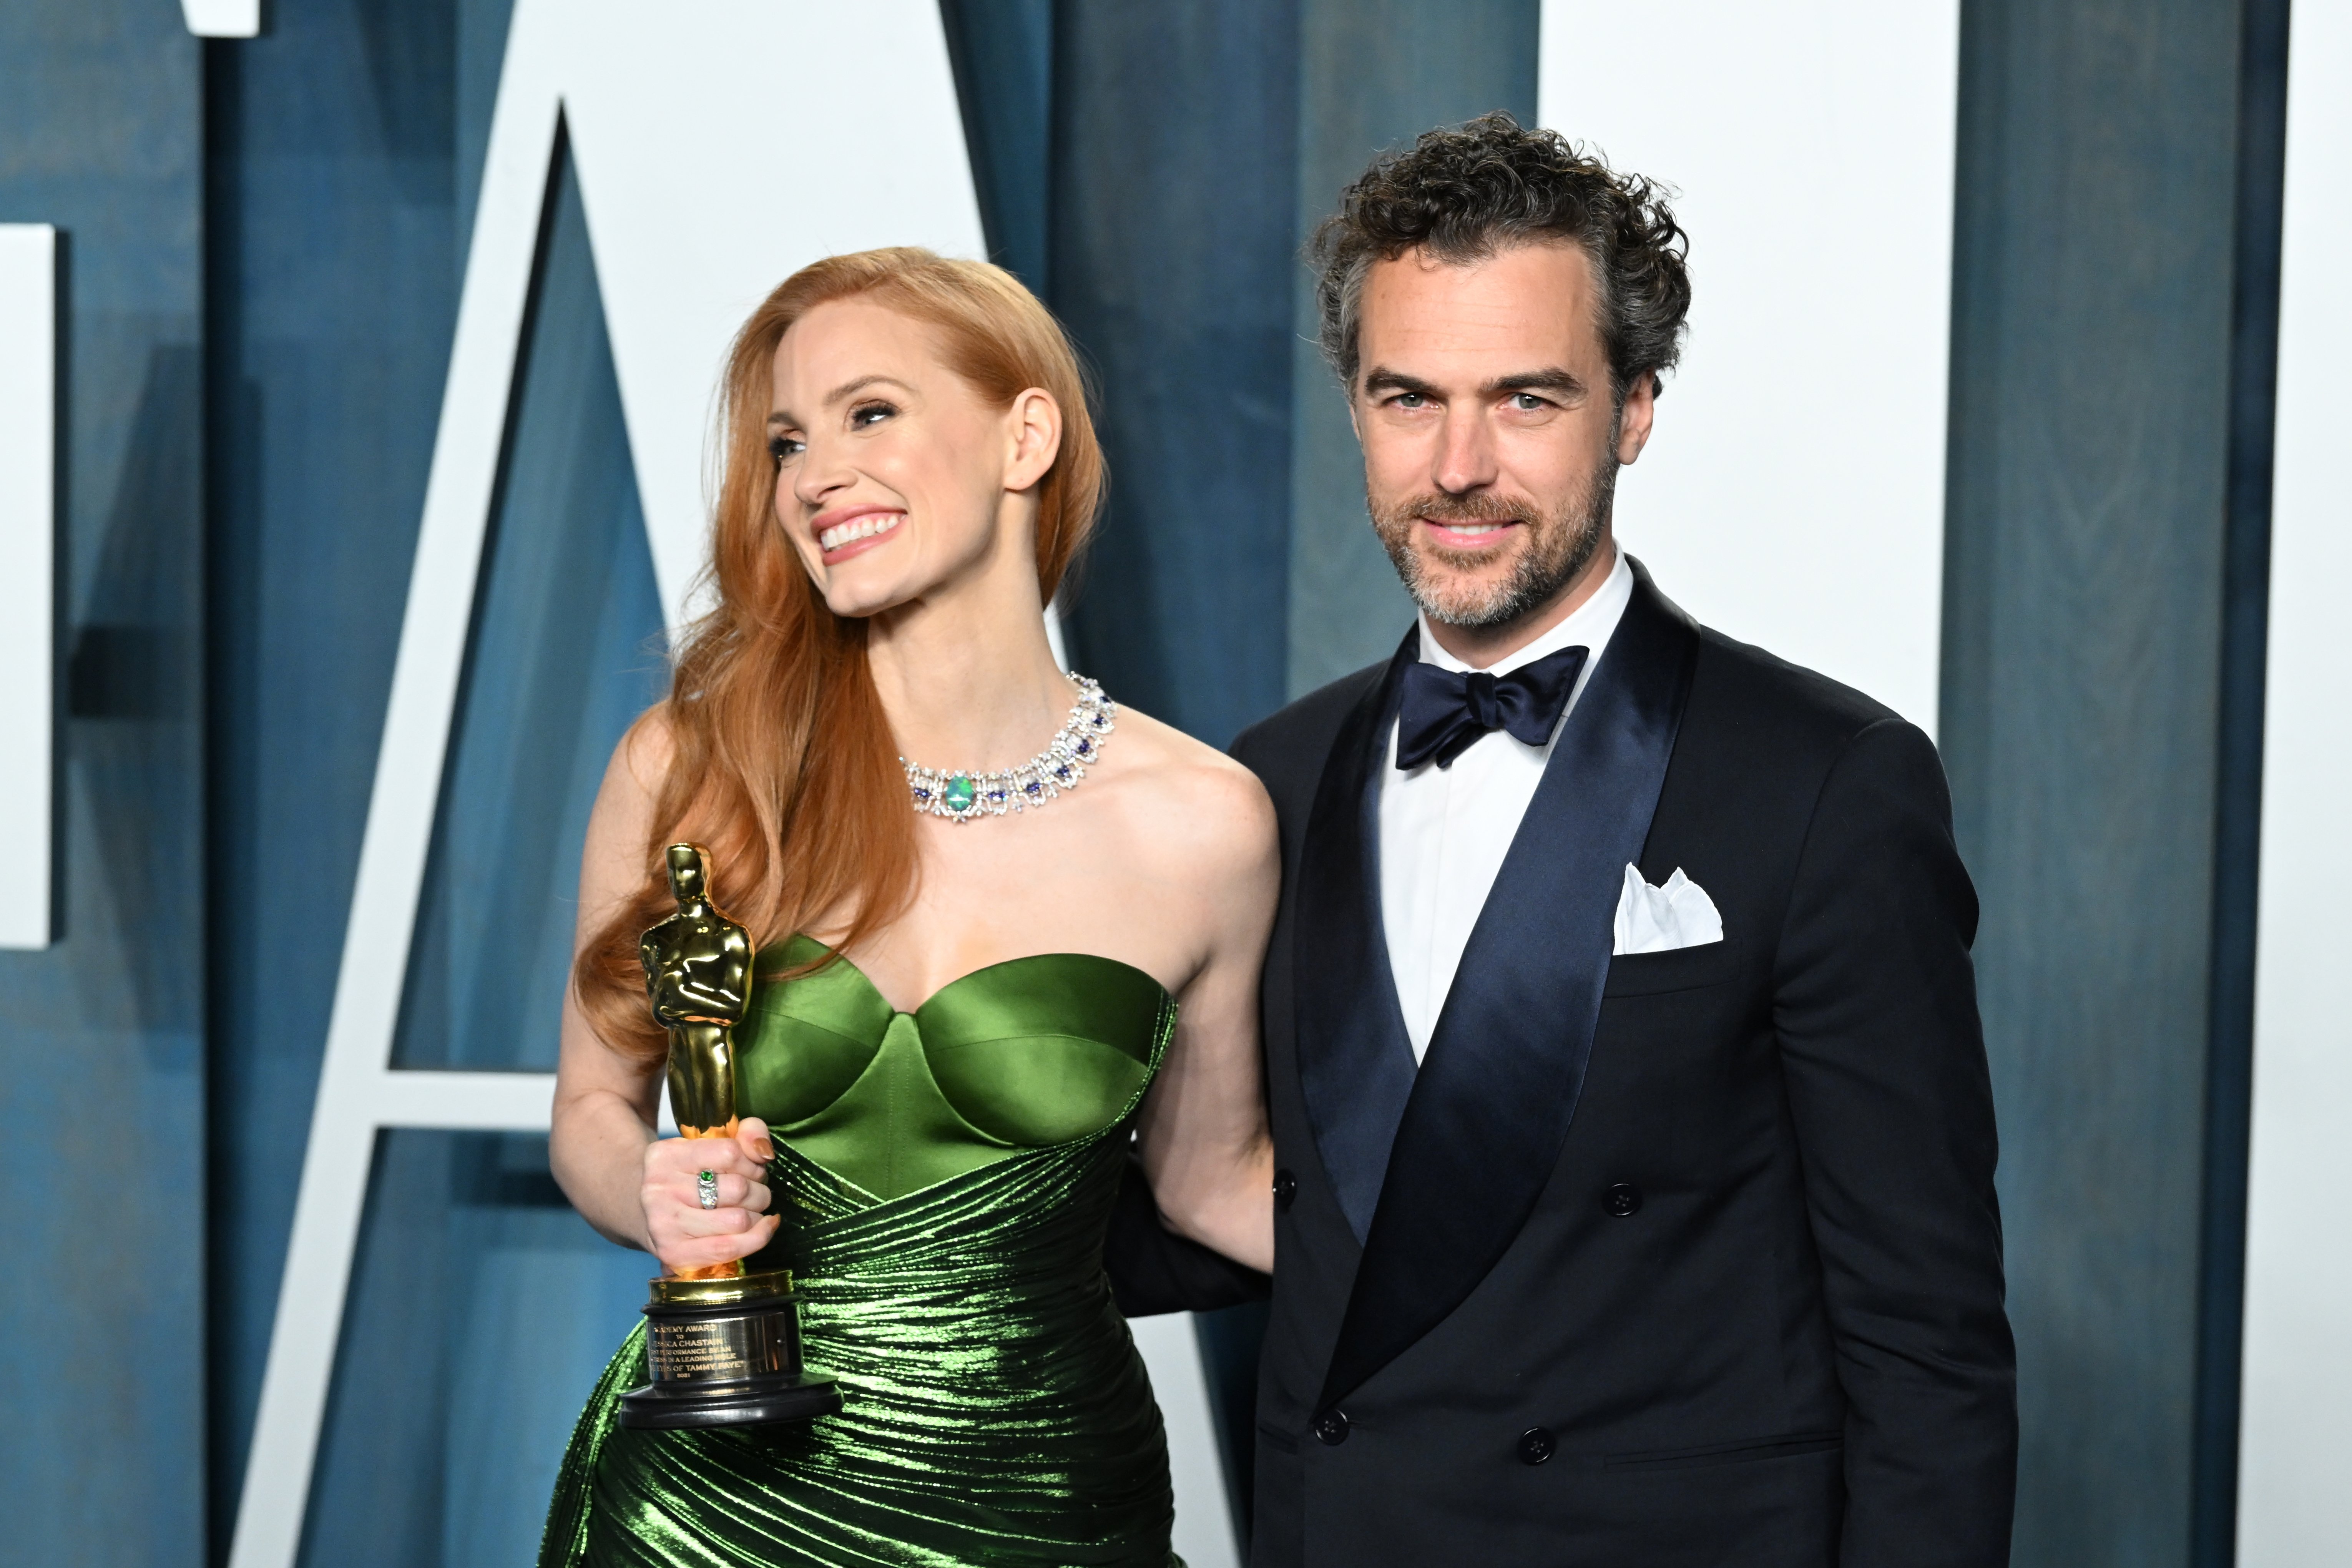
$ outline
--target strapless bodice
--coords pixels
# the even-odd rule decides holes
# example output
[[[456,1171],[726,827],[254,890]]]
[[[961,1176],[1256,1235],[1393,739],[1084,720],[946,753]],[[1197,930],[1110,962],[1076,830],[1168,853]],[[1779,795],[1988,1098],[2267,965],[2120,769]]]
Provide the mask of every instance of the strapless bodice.
[[[779,1145],[766,1176],[782,1226],[753,1267],[791,1270],[808,1364],[836,1378],[845,1407],[809,1423],[712,1431],[636,1431],[617,1426],[620,1393],[647,1378],[641,1328],[622,1345],[583,1412],[551,1500],[541,1568],[1177,1568],[1169,1549],[1172,1507],[1163,1431],[1145,1371],[1102,1271],[1103,1241],[1129,1157],[1127,1127],[1171,1037],[1177,1005],[1150,975],[1107,957],[1057,953],[1020,958],[968,973],[902,1014],[845,958],[793,979],[755,984],[752,1011],[737,1031],[738,1108],[767,1121]],[[824,957],[823,945],[798,936],[759,955],[762,974]]]
[[[910,1013],[898,1011],[846,957],[790,981],[756,984],[751,1014],[737,1031],[739,1109],[764,1120],[781,1142],[879,1201],[894,1199],[1027,1150],[1048,1147],[1099,1133],[1128,1117],[1148,1086],[1173,1024],[1176,1005],[1155,979],[1129,964],[1097,955],[1050,952],[998,963],[951,981]],[[795,936],[761,952],[758,970],[763,974],[816,961],[830,951],[809,937]]]

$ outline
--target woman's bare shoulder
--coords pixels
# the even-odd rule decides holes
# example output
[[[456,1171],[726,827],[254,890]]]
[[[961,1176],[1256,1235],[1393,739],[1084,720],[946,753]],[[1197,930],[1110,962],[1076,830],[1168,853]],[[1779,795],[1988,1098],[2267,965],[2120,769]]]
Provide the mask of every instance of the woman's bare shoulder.
[[[588,833],[590,858],[616,853],[633,864],[647,833],[677,747],[666,702],[655,705],[635,721],[614,748],[592,812]]]
[[[645,710],[629,727],[616,745],[608,770],[608,778],[615,773],[626,776],[640,791],[649,795],[658,793],[677,752],[677,740],[666,699]]]
[[[1276,852],[1276,821],[1273,805],[1255,773],[1224,753],[1137,710],[1121,708],[1112,745],[1124,745],[1127,752],[1118,780],[1127,815],[1160,857],[1217,880],[1256,875],[1273,863]]]

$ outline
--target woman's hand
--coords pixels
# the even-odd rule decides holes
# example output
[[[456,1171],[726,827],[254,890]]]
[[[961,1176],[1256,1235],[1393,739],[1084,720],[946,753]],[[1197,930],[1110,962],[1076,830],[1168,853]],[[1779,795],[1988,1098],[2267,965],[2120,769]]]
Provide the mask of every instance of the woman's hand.
[[[762,1177],[774,1151],[763,1121],[746,1117],[733,1137],[659,1139],[646,1145],[641,1195],[647,1247],[671,1274],[747,1258],[768,1245],[782,1219],[767,1213],[772,1196]],[[704,1170],[716,1173],[718,1207],[706,1210],[699,1201],[698,1177]]]

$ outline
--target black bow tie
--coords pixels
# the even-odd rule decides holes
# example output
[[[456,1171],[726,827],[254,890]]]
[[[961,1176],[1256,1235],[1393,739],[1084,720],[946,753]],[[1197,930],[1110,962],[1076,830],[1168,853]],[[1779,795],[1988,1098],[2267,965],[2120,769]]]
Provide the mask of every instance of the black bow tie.
[[[1500,678],[1481,671],[1455,672],[1424,662],[1412,663],[1403,670],[1395,766],[1408,772],[1433,760],[1442,770],[1486,733],[1501,728],[1529,747],[1546,745],[1588,657],[1587,647],[1571,646],[1550,654]]]

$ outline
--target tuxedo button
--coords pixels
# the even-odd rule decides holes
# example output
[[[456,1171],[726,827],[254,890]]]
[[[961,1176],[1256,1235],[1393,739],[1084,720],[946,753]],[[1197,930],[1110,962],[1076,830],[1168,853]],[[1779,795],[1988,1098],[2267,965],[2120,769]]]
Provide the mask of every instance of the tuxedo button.
[[[1621,1183],[1609,1187],[1602,1195],[1603,1207],[1612,1217],[1629,1218],[1641,1209],[1643,1199],[1640,1189],[1634,1185]]]
[[[1290,1170],[1283,1169],[1276,1173],[1273,1183],[1273,1194],[1278,1208],[1286,1211],[1291,1207],[1297,1195],[1297,1184],[1296,1176]]]
[[[1327,1446],[1338,1446],[1347,1439],[1349,1430],[1349,1419],[1342,1411],[1335,1408],[1325,1412],[1315,1419],[1312,1429],[1316,1436]]]
[[[1541,1465],[1554,1456],[1557,1445],[1554,1436],[1548,1428],[1538,1426],[1529,1428],[1519,1436],[1517,1447],[1517,1456],[1522,1463],[1530,1466]]]

